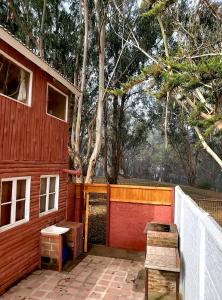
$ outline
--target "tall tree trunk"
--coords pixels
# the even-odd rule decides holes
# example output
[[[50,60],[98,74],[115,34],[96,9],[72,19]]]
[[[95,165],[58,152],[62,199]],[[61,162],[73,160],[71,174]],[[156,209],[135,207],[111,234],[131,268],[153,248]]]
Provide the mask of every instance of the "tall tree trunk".
[[[112,130],[111,143],[112,147],[111,160],[111,175],[110,182],[108,183],[117,184],[118,178],[119,169],[118,166],[117,139],[118,141],[118,117],[119,119],[118,108],[119,104],[118,103],[118,96],[115,96],[113,99],[113,115]]]
[[[102,136],[103,113],[104,103],[105,99],[104,98],[105,76],[104,74],[105,64],[105,24],[104,15],[101,16],[101,8],[98,4],[98,0],[94,0],[96,9],[97,18],[97,22],[99,37],[99,91],[97,108],[96,121],[96,135],[94,149],[92,153],[90,158],[86,177],[85,182],[87,183],[91,183],[93,177],[97,159],[101,148]]]
[[[110,154],[108,150],[107,124],[107,120],[104,121],[105,127],[105,159],[104,168],[105,174],[107,181],[111,184],[117,184],[120,171],[120,167],[122,166],[123,152],[124,139],[123,135],[124,113],[125,103],[126,99],[126,95],[121,96],[114,96],[112,100],[113,101],[112,114],[112,122],[111,126],[112,128],[110,137],[111,141],[110,140],[111,147]],[[109,173],[107,168],[107,164],[109,160]]]
[[[45,22],[46,10],[47,0],[44,0],[42,13],[41,24],[40,30],[39,45],[39,54],[41,58],[44,58],[44,26]]]
[[[81,84],[80,91],[81,89],[81,94],[78,100],[77,116],[75,124],[73,122],[71,138],[72,144],[72,149],[74,153],[74,163],[76,168],[80,169],[81,173],[81,176],[76,178],[77,183],[78,182],[83,182],[83,174],[82,161],[80,153],[80,134],[82,115],[82,108],[83,102],[86,86],[86,76],[87,68],[88,46],[88,36],[89,32],[88,15],[88,0],[82,0],[82,7],[84,18],[84,38],[83,49],[84,47],[83,54],[83,60],[81,76]],[[76,76],[74,76],[74,81],[76,78]]]

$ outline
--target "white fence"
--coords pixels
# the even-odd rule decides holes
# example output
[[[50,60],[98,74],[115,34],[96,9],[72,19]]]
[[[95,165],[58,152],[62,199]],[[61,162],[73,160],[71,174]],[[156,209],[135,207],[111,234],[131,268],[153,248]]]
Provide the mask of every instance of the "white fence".
[[[175,192],[175,223],[177,224],[180,237],[181,272],[180,290],[184,300],[222,300],[222,229],[208,214],[198,207],[196,203],[179,188],[181,187],[176,187]]]

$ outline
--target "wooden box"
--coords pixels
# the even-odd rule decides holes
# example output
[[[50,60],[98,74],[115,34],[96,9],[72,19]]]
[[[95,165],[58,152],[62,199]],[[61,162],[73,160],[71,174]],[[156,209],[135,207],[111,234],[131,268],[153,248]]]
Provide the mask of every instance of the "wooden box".
[[[70,228],[70,232],[69,230],[64,236],[66,244],[72,249],[73,257],[74,260],[76,258],[83,253],[83,223],[74,222],[70,221],[62,221],[57,224],[58,226]]]
[[[147,237],[147,245],[150,246],[168,247],[171,248],[178,248],[178,242],[179,238],[178,235],[177,226],[174,224],[170,224],[152,223],[148,223],[146,226],[144,231]]]

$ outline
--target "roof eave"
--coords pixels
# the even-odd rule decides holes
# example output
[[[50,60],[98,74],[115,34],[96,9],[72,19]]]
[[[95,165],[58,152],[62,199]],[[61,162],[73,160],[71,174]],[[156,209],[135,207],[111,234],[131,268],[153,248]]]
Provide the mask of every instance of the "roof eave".
[[[32,62],[44,71],[50,75],[63,85],[72,93],[79,97],[81,93],[77,87],[76,87],[61,74],[52,67],[46,62],[38,56],[36,55],[29,49],[5,29],[1,26],[0,27],[0,38],[12,47],[17,51],[23,55],[29,60]]]

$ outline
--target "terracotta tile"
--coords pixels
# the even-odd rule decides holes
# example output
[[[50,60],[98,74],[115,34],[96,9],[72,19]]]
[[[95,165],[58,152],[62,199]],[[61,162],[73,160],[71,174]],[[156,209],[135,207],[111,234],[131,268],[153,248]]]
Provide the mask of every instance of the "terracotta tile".
[[[103,286],[95,286],[94,289],[94,291],[101,292],[103,292],[107,289]]]
[[[125,280],[125,277],[123,276],[115,276],[113,279],[113,281],[122,282],[126,281]]]
[[[120,259],[91,256],[87,256],[84,260],[77,265],[71,272],[61,272],[46,270],[36,270],[29,276],[7,292],[4,296],[0,297],[3,300],[17,300],[19,296],[25,298],[28,300],[40,299],[49,300],[91,300],[95,299],[112,300],[144,300],[144,293],[142,292],[137,293],[133,290],[134,286],[132,279],[135,278],[142,267],[142,264],[132,261],[128,261]],[[128,283],[124,280],[128,278]]]
[[[48,293],[45,291],[39,290],[37,290],[33,292],[32,295],[32,296],[37,297],[42,297]]]
[[[109,285],[110,281],[105,280],[101,280],[97,282],[97,284],[103,286],[107,287]]]
[[[113,276],[113,274],[104,274],[102,277],[103,280],[111,280]]]
[[[121,289],[123,286],[123,284],[119,282],[115,281],[117,282],[111,282],[110,287],[118,289]]]
[[[71,287],[73,287],[78,288],[82,286],[82,282],[76,281],[72,283],[71,282]]]
[[[122,290],[114,288],[113,287],[109,287],[107,290],[108,295],[109,294],[112,294],[118,296],[116,295],[120,295],[120,291]]]
[[[39,287],[43,290],[49,291],[54,287],[50,284],[45,283],[43,284]]]
[[[98,293],[100,292],[93,291],[91,294],[90,292],[89,299],[102,299],[103,295],[103,293]]]
[[[106,294],[103,298],[103,300],[116,300],[117,298],[117,296],[112,294],[108,294],[110,293]]]

